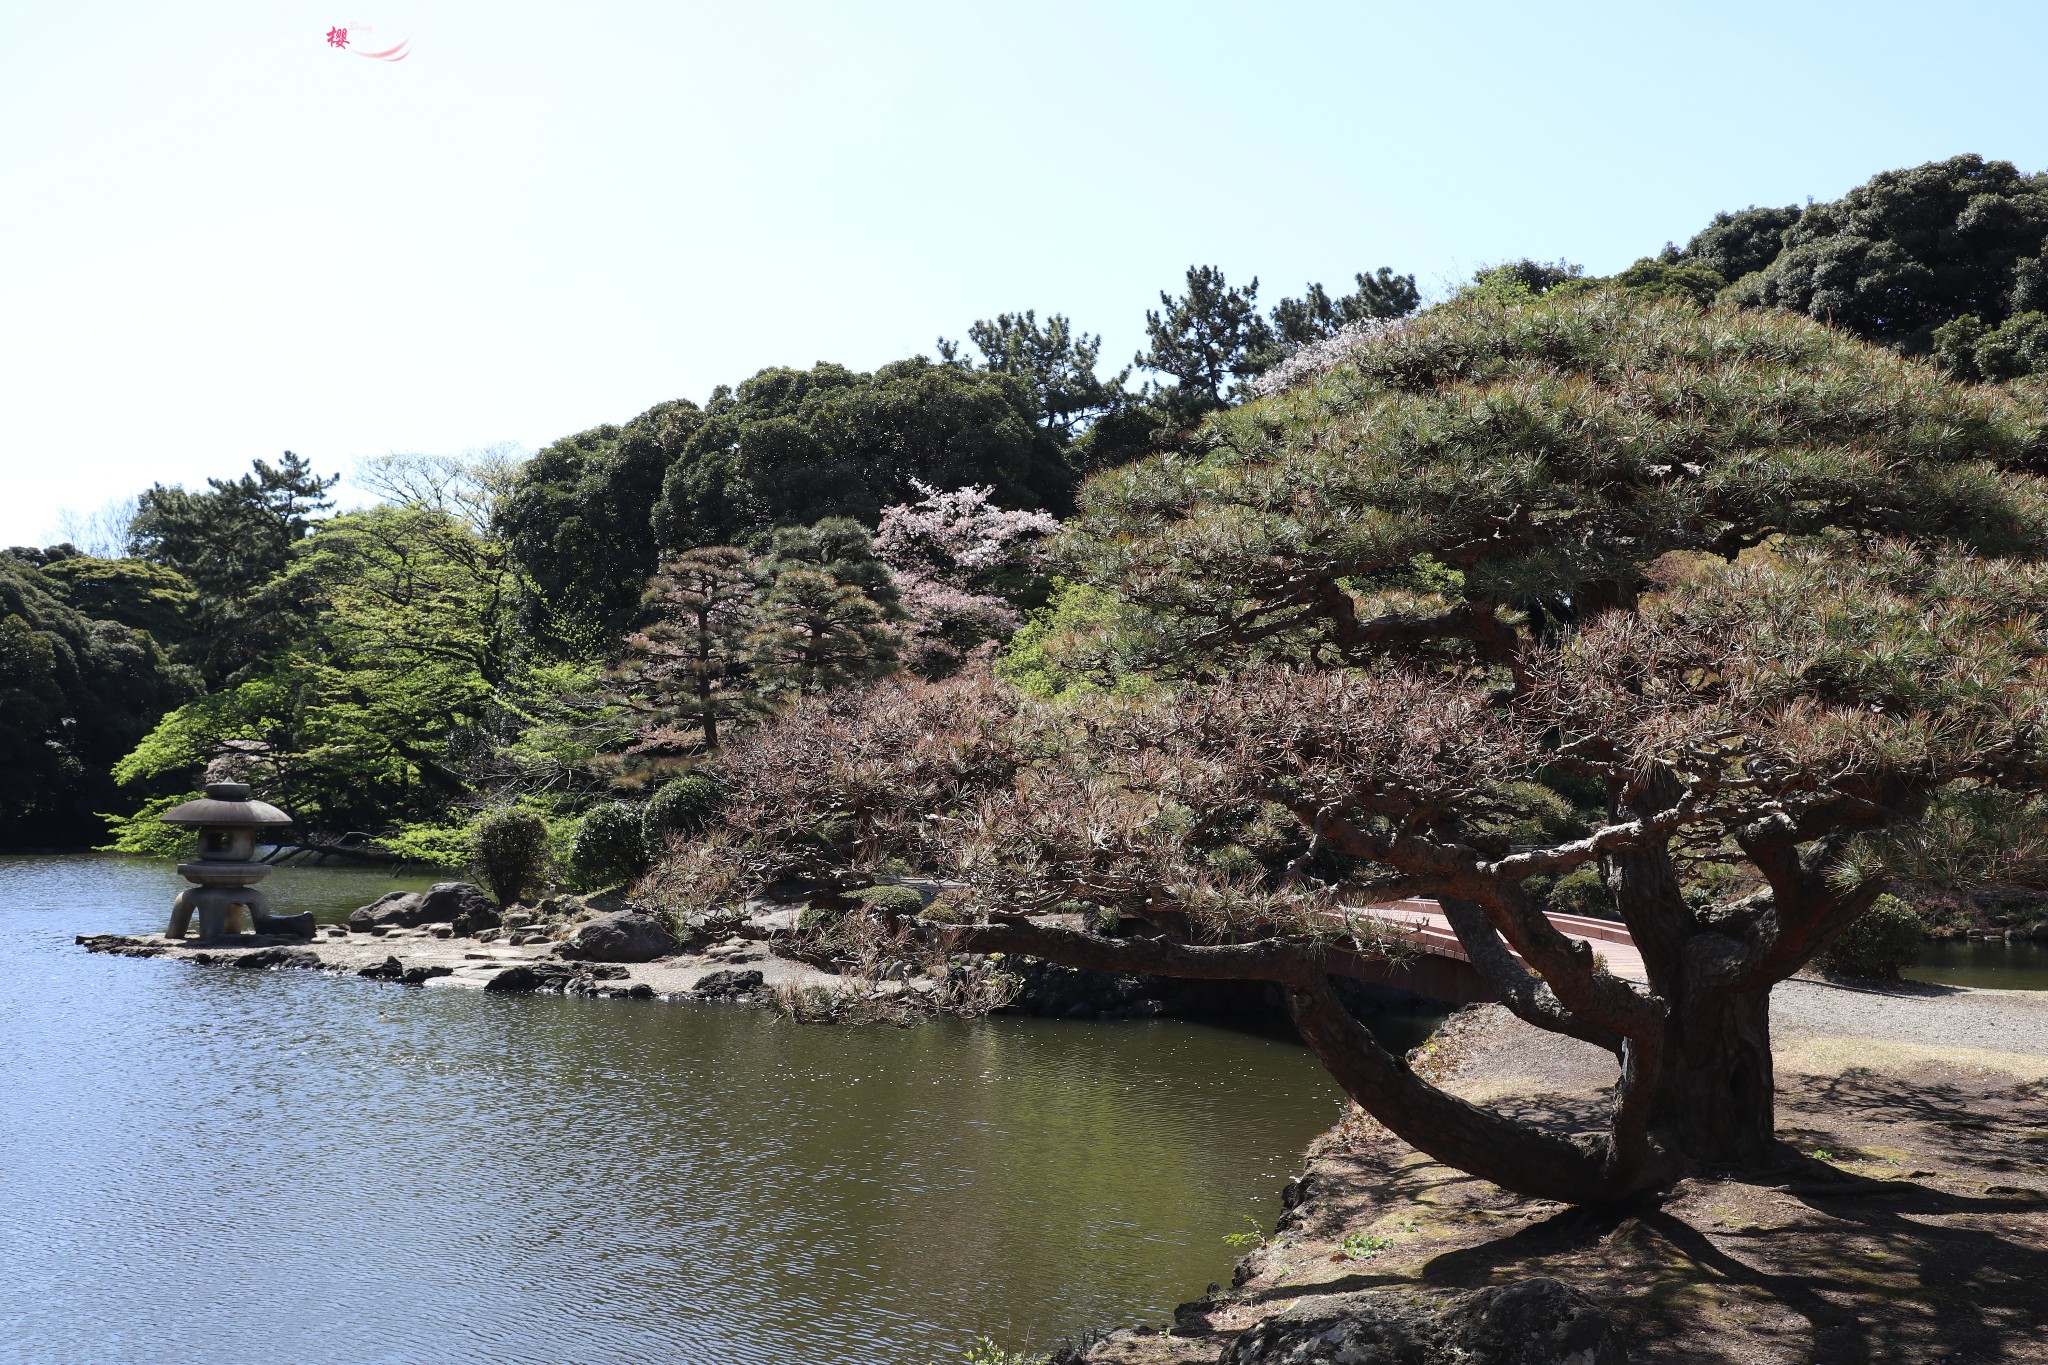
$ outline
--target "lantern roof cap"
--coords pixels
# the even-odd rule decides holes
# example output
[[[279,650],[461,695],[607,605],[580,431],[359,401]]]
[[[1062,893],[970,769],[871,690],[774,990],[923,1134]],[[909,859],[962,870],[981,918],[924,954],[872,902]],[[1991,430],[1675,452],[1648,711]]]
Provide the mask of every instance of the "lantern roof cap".
[[[167,825],[218,827],[257,827],[290,825],[293,819],[277,807],[251,798],[251,787],[244,783],[208,783],[205,788],[205,797],[180,804],[158,818]]]

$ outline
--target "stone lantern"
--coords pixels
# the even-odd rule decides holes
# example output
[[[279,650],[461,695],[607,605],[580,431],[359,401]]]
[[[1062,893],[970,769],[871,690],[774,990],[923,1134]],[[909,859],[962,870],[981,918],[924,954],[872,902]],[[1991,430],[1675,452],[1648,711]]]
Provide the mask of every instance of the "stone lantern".
[[[258,830],[289,825],[292,818],[272,805],[250,799],[251,787],[242,783],[208,783],[204,798],[182,804],[159,817],[164,824],[198,828],[200,859],[179,865],[179,873],[194,884],[177,896],[166,937],[183,939],[195,908],[199,913],[201,939],[214,939],[245,926],[252,932],[312,937],[312,915],[272,916],[267,898],[253,886],[272,869],[254,858]]]

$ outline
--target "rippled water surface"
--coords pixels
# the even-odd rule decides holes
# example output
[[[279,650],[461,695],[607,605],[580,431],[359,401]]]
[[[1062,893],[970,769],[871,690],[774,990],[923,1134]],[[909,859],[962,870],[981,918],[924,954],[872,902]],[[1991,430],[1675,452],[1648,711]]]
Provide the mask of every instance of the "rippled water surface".
[[[1268,1224],[1303,1145],[1335,1116],[1336,1090],[1303,1050],[1278,1041],[1184,1023],[1074,1024],[1012,1020],[856,1030],[795,1027],[750,1009],[413,990],[303,972],[240,972],[85,954],[74,933],[159,930],[179,881],[164,866],[107,858],[1,859],[0,1196],[0,1360],[96,1362],[888,1362],[954,1361],[974,1332],[1040,1348],[1086,1327],[1153,1319],[1227,1274],[1233,1254],[1221,1241],[1250,1215]],[[279,909],[342,912],[400,884],[368,872],[280,871],[266,885]]]
[[[1910,979],[1983,989],[2048,990],[2048,943],[2029,941],[2020,942],[1953,940],[1925,943],[1919,961],[1902,973]]]

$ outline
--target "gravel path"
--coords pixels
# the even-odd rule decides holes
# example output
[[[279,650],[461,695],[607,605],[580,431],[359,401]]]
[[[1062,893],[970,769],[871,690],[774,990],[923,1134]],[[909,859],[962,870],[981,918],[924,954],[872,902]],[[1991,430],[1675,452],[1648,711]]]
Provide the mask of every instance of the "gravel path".
[[[1772,1034],[1783,1063],[1787,1048],[1804,1039],[1867,1039],[1935,1048],[1965,1048],[2048,1057],[2048,992],[1981,990],[1908,983],[1896,987],[1854,986],[1801,978],[1778,985],[1772,996]],[[1528,1092],[1587,1093],[1613,1085],[1619,1072],[1615,1057],[1592,1044],[1534,1028],[1513,1017],[1504,1007],[1492,1004],[1455,1023],[1439,1038],[1456,1060],[1453,1090],[1482,1104]]]
[[[1866,1038],[1943,1047],[1966,1047],[2048,1056],[2048,991],[1982,990],[1909,983],[1893,987],[1857,986],[1799,978],[1778,985],[1772,996],[1773,1036],[1795,1034]]]

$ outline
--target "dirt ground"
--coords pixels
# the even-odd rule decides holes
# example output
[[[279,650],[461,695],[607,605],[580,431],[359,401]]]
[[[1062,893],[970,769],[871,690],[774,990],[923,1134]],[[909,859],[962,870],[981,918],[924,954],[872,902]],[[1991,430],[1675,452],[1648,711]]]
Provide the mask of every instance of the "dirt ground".
[[[1509,1195],[1421,1156],[1359,1112],[1320,1139],[1275,1237],[1240,1264],[1238,1286],[1180,1310],[1173,1332],[1120,1333],[1086,1353],[1091,1365],[1190,1365],[1217,1360],[1240,1329],[1304,1296],[1376,1288],[1462,1289],[1550,1274],[1594,1297],[1625,1330],[1632,1362],[1859,1365],[1863,1362],[2048,1362],[2048,1002],[2005,992],[1970,992],[1972,1008],[2002,1015],[2024,1052],[1781,1030],[1777,1052],[1784,1168],[1741,1180],[1688,1180],[1661,1196],[1598,1214]],[[1460,1094],[1565,1130],[1594,1128],[1615,1068],[1599,1050],[1530,1029],[1494,1005],[1463,1012],[1418,1055],[1418,1065]]]

